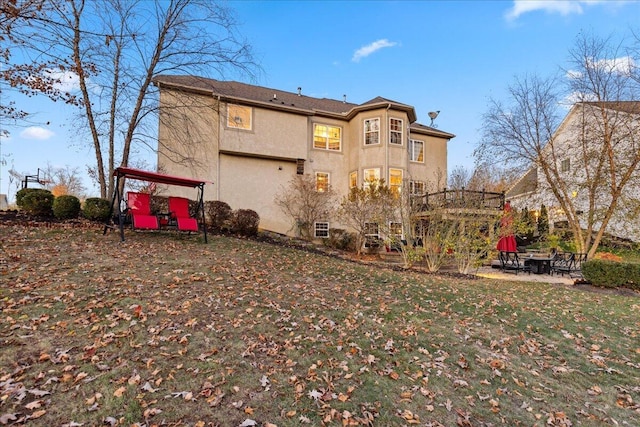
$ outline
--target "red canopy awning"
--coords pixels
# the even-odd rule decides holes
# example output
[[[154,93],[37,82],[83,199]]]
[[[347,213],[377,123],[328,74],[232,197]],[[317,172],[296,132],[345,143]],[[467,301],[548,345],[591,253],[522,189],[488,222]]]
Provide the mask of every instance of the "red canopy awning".
[[[114,170],[114,176],[121,178],[126,178],[146,181],[164,184],[191,187],[196,187],[203,186],[207,181],[161,174],[154,172],[146,171],[138,169],[125,167],[119,167]]]

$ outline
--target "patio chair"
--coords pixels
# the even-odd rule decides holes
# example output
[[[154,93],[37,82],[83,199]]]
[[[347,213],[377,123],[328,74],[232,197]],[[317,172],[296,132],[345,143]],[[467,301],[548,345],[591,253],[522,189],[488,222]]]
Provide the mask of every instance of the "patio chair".
[[[179,230],[184,231],[199,231],[198,221],[189,214],[189,200],[182,197],[169,197],[168,200],[169,213],[171,221],[175,221]]]
[[[554,256],[552,263],[551,268],[552,273],[563,275],[569,273],[571,268],[572,262],[573,264],[574,254],[570,253],[563,253],[557,252]]]
[[[575,253],[574,256],[573,262],[570,268],[568,273],[570,278],[583,278],[581,268],[583,263],[587,261],[587,253]]]
[[[132,222],[133,229],[159,229],[159,224],[157,216],[151,214],[150,195],[149,193],[128,192],[127,197],[128,214],[130,215]]]
[[[499,257],[501,265],[501,270],[504,272],[513,272],[517,275],[521,271],[525,271],[531,274],[531,266],[520,260],[517,252],[511,252],[499,251]]]

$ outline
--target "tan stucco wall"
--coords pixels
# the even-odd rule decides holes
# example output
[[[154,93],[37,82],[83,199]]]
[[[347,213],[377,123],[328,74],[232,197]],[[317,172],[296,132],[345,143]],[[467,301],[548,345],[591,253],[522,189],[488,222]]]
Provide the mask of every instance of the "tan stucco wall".
[[[223,178],[219,183],[220,199],[229,204],[232,209],[252,209],[260,215],[260,228],[281,233],[290,233],[291,222],[274,203],[275,196],[286,189],[291,179],[296,176],[296,164],[288,162],[224,155],[220,155],[220,173]]]
[[[222,116],[220,150],[225,150],[272,156],[299,158],[307,158],[308,128],[308,121],[307,116],[291,114],[284,114],[275,111],[258,108],[253,108],[253,117],[252,130],[245,130],[226,127],[226,122]],[[220,111],[226,111],[225,106]]]
[[[160,142],[158,163],[164,173],[211,181],[205,187],[205,200],[220,200],[229,204],[232,209],[252,209],[261,216],[260,228],[281,233],[294,234],[291,222],[274,203],[275,196],[285,190],[296,175],[295,159],[304,159],[304,172],[313,176],[317,172],[330,173],[330,184],[340,197],[349,193],[349,172],[358,171],[358,185],[362,185],[364,169],[379,168],[381,177],[388,181],[389,168],[402,169],[404,178],[424,181],[428,184],[434,181],[438,168],[443,172],[446,181],[447,140],[422,134],[412,134],[408,139],[405,132],[402,146],[389,145],[389,117],[402,119],[405,127],[410,125],[406,113],[383,108],[360,113],[349,120],[302,115],[252,106],[252,130],[226,128],[226,105],[223,101],[218,109],[218,100],[209,96],[194,96],[165,90],[161,93],[162,117],[159,129]],[[342,150],[338,152],[313,149],[313,128],[314,122],[342,127]],[[369,146],[364,145],[364,119],[380,118],[380,144]],[[425,160],[424,164],[409,162],[407,143],[409,138],[425,141]],[[171,189],[173,194],[194,198],[195,189]],[[333,219],[327,218],[332,228],[341,226]],[[281,157],[281,160],[263,157]],[[169,105],[181,107],[167,109]],[[190,161],[184,161],[183,157],[190,157]]]

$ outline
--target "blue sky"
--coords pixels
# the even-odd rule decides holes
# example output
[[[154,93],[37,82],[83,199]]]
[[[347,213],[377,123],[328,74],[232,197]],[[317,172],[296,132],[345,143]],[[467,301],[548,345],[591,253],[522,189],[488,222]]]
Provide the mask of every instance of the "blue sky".
[[[550,74],[567,65],[568,52],[581,31],[620,38],[632,28],[640,32],[640,1],[475,1],[228,1],[237,16],[240,32],[252,46],[262,71],[253,81],[245,77],[244,82],[295,92],[299,86],[305,95],[341,99],[346,95],[349,102],[362,103],[379,96],[414,106],[420,123],[429,124],[428,111],[441,110],[435,122],[438,128],[457,135],[449,144],[449,170],[458,165],[473,169],[473,149],[479,140],[483,114],[486,110],[489,97],[501,99],[515,76],[527,73]],[[10,186],[7,170],[11,167],[22,173],[34,173],[49,163],[55,167],[78,167],[83,173],[94,161],[93,154],[75,138],[70,119],[71,108],[40,99],[19,100],[28,110],[38,112],[37,120],[51,123],[47,126],[11,128],[11,138],[2,140],[2,152],[8,164],[0,167],[0,193],[7,193]],[[149,163],[155,165],[155,159],[150,156]],[[89,193],[98,194],[90,186]]]

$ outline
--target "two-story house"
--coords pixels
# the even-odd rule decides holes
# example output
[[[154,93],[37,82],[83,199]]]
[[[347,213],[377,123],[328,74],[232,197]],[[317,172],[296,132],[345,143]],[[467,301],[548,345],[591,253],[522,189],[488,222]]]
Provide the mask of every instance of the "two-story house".
[[[598,231],[605,222],[605,232],[614,236],[640,242],[640,223],[637,218],[640,213],[640,101],[620,101],[616,102],[580,102],[573,105],[540,154],[546,157],[547,169],[551,175],[551,181],[546,176],[541,165],[534,165],[507,191],[506,196],[514,207],[537,211],[543,203],[547,208],[551,228],[564,223],[569,215],[575,215],[583,230]],[[554,191],[563,194],[564,207],[560,202]],[[611,211],[613,198],[617,200]],[[605,220],[611,210],[610,220]]]
[[[351,187],[360,186],[368,179],[383,179],[390,187],[408,185],[416,195],[435,190],[437,177],[446,179],[447,157],[447,143],[454,135],[416,122],[417,116],[412,106],[379,97],[360,104],[339,100],[305,96],[299,87],[296,93],[230,81],[220,81],[201,77],[160,75],[153,79],[160,91],[160,111],[158,165],[161,172],[211,181],[205,190],[205,200],[219,200],[228,203],[232,209],[252,209],[260,215],[260,228],[284,234],[295,234],[291,222],[274,203],[274,198],[287,188],[297,173],[314,175],[319,192],[328,185],[340,195],[346,195]],[[316,225],[316,237],[327,237],[330,228],[339,226],[332,217]]]

